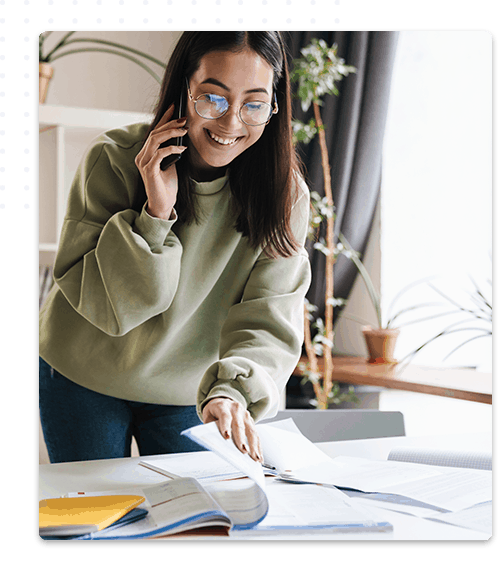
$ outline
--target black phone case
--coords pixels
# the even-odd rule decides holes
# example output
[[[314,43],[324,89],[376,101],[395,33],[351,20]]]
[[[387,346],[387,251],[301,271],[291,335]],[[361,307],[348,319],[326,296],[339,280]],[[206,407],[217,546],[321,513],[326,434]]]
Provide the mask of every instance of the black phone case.
[[[160,166],[160,170],[164,171],[179,160],[181,158],[181,154],[173,154],[166,157],[161,161]],[[172,145],[181,146],[183,137],[176,137],[178,138],[168,140],[168,141],[162,143],[158,148],[164,148]],[[183,93],[181,93],[180,98],[178,109],[178,116],[179,120],[182,116]]]

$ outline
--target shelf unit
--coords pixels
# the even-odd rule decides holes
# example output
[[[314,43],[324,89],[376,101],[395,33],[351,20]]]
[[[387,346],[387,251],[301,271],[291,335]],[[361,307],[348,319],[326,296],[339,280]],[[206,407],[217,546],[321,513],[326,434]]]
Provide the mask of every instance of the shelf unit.
[[[145,113],[46,105],[42,103],[39,107],[39,144],[41,149],[44,141],[44,135],[49,131],[54,131],[55,136],[55,186],[46,183],[42,171],[42,162],[39,160],[39,196],[48,195],[54,188],[56,194],[52,193],[55,203],[54,213],[56,225],[56,234],[55,239],[42,241],[39,245],[39,253],[55,253],[58,246],[59,236],[63,223],[66,207],[67,194],[72,180],[78,165],[74,158],[73,162],[69,161],[67,156],[70,143],[73,151],[81,157],[91,138],[97,136],[104,131],[138,122],[150,122],[153,118],[152,114]],[[79,132],[83,133],[79,139]]]

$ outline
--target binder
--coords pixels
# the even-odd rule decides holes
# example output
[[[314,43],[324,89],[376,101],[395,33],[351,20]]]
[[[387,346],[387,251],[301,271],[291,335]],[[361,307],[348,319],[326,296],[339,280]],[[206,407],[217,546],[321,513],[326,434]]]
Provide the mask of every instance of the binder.
[[[101,496],[66,497],[42,500],[39,504],[39,536],[76,536],[95,532],[106,528],[124,516],[143,502],[145,497],[135,495],[107,495]]]

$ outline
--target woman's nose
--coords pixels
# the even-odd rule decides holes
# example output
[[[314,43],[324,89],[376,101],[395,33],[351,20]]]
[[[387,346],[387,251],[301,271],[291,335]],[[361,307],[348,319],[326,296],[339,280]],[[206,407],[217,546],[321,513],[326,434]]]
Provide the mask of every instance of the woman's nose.
[[[245,125],[241,120],[239,115],[240,107],[234,107],[231,105],[223,116],[219,118],[220,123],[222,127],[228,132],[241,130]]]

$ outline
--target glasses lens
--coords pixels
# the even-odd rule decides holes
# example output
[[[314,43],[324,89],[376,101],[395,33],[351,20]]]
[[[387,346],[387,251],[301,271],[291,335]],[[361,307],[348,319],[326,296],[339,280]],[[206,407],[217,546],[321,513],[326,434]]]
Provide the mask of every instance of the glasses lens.
[[[243,105],[240,112],[241,118],[244,123],[250,125],[260,125],[266,123],[269,119],[271,115],[272,108],[269,104],[262,102],[250,102]]]
[[[195,106],[196,111],[202,118],[212,119],[216,119],[222,116],[227,110],[229,105],[225,97],[211,94],[203,94],[196,99]]]

